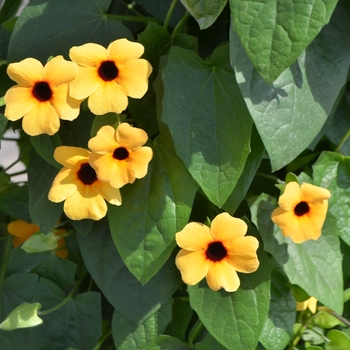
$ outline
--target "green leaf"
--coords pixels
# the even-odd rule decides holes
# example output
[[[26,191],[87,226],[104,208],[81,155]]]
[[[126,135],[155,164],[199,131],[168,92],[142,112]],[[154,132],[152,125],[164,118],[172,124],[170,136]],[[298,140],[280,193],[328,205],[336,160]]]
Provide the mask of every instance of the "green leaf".
[[[180,0],[190,14],[195,18],[199,25],[201,29],[205,29],[211,26],[215,21],[222,11],[226,4],[228,0],[218,0],[214,1],[210,0]]]
[[[39,253],[47,251],[54,250],[57,246],[57,241],[59,240],[59,236],[58,238],[53,231],[50,231],[49,233],[45,235],[41,232],[38,232],[33,235],[27,240],[25,241],[21,247],[25,252],[30,254],[35,253]]]
[[[115,310],[113,315],[112,324],[112,332],[115,346],[118,350],[141,349],[153,349],[152,345],[160,334],[163,333],[164,329],[171,319],[172,311],[171,313],[172,303],[169,301],[163,305],[145,320],[141,323],[136,323],[132,321],[127,317]]]
[[[268,85],[254,68],[243,49],[237,34],[232,29],[230,41],[231,59],[236,72],[236,78],[246,103],[271,160],[273,172],[289,163],[308,147],[320,130],[331,112],[341,90],[346,82],[346,78],[350,63],[350,52],[347,48],[347,39],[350,35],[350,28],[348,24],[350,20],[350,3],[346,1],[340,1],[330,22],[300,56],[297,62],[283,72],[279,78],[272,84]],[[336,44],[333,37],[337,37]],[[254,2],[255,6],[261,3]]]
[[[41,134],[43,135],[33,136],[35,137],[30,137],[30,140],[36,152],[48,163],[60,170],[63,166],[57,162],[54,158],[53,155],[56,147],[61,146],[62,144],[60,138],[58,134],[54,134],[53,136],[50,136],[46,134]]]
[[[190,348],[188,347],[182,342],[177,338],[165,335],[161,335],[159,336],[158,336],[155,342],[149,349],[150,350],[189,350]]]
[[[0,139],[1,139],[6,129],[7,124],[8,120],[4,115],[0,113]],[[1,149],[1,145],[0,143],[0,147]]]
[[[350,166],[350,157],[344,156],[338,153],[327,152],[323,152],[313,167],[314,184],[328,189],[331,193],[330,199],[328,200],[329,206],[328,211],[337,218],[336,223],[336,233],[350,246]]]
[[[231,11],[234,29],[238,34],[245,50],[259,73],[268,83],[274,82],[284,70],[294,63],[303,50],[313,41],[324,25],[328,23],[332,13],[337,3],[337,0],[322,0],[307,2],[300,0],[263,0],[258,2],[254,1],[240,0],[230,0]]]
[[[195,346],[195,350],[211,350],[215,349],[216,350],[227,350],[227,348],[222,345],[209,333],[208,333],[202,341],[196,343]]]
[[[104,295],[117,311],[135,323],[141,323],[149,317],[165,303],[179,287],[181,283],[180,275],[174,264],[174,258],[167,262],[157,274],[144,286],[131,274],[118,253],[111,237],[106,220],[100,220],[100,222],[95,223],[87,238],[77,234],[80,250],[87,268],[99,288],[100,288]],[[127,233],[124,237],[125,241],[131,238]]]
[[[315,241],[310,240],[300,244],[296,244],[289,238],[285,238],[278,227],[271,220],[271,213],[277,206],[276,200],[262,193],[251,207],[252,219],[258,228],[264,243],[264,247],[266,251],[272,254],[290,280],[290,283],[299,285],[302,288],[311,296],[313,296],[325,305],[340,314],[342,314],[343,306],[342,258],[339,239],[334,233],[336,221],[331,215],[327,216],[322,232],[321,237]]]
[[[22,0],[5,0],[5,1],[2,5],[0,13],[0,24],[2,24],[10,19],[15,16],[15,15],[19,8],[22,3]]]
[[[336,326],[340,326],[345,327],[345,324],[342,322],[337,318],[328,312],[321,310],[319,311],[318,311],[316,316],[313,321],[316,326],[326,329],[334,328]]]
[[[45,63],[49,56],[64,55],[67,59],[69,50],[72,46],[80,45],[90,42],[96,42],[106,47],[110,42],[119,38],[124,38],[132,39],[132,36],[128,29],[120,22],[106,17],[106,13],[111,1],[112,0],[100,0],[98,3],[93,0],[77,0],[73,2],[69,0],[62,0],[58,2],[54,0],[32,0],[23,10],[16,24],[10,40],[8,55],[8,62],[19,61],[28,57],[34,57]]]
[[[28,188],[27,184],[22,186],[14,186],[8,191],[0,196],[0,209],[6,213],[14,218],[20,219],[28,222],[32,221],[29,213],[28,200],[29,200],[28,193]]]
[[[350,347],[350,338],[344,333],[339,330],[332,330],[327,333],[327,337],[330,341],[330,343],[326,344],[325,347],[326,350],[348,350]]]
[[[28,175],[29,201],[29,209],[32,220],[32,222],[38,225],[43,233],[47,233],[51,231],[62,214],[63,208],[63,203],[54,203],[48,200],[48,194],[54,179],[58,172],[56,168],[46,162],[33,150],[31,150],[29,158]]]
[[[8,316],[0,325],[0,329],[5,330],[14,330],[20,328],[24,328],[33,327],[37,325],[42,324],[43,320],[37,315],[37,311],[41,308],[41,303],[23,303],[13,310]]]
[[[176,232],[182,229],[188,221],[194,199],[198,186],[193,180],[182,162],[176,155],[169,132],[163,132],[155,141],[153,149],[154,154],[145,178],[136,181],[131,185],[127,185],[121,189],[123,204],[119,206],[109,206],[108,219],[113,239],[120,255],[129,269],[141,283],[145,283],[156,274],[170,255],[175,245],[174,237]]]
[[[216,292],[209,289],[205,280],[196,285],[188,287],[191,306],[196,312],[210,334],[220,343],[230,350],[239,350],[254,349],[257,345],[260,334],[264,326],[268,313],[270,294],[270,277],[271,265],[267,256],[260,247],[258,256],[259,256],[260,265],[257,271],[251,274],[239,274],[241,285],[237,291],[232,293],[228,293],[222,289]],[[253,227],[249,226],[249,232]]]
[[[172,135],[177,153],[184,163],[193,177],[211,201],[219,207],[223,205],[234,188],[243,170],[250,148],[251,119],[239,91],[233,72],[228,65],[228,46],[222,46],[214,52],[209,63],[204,61],[192,51],[174,47],[170,51],[167,63],[163,72],[164,92],[162,120],[169,128]]]

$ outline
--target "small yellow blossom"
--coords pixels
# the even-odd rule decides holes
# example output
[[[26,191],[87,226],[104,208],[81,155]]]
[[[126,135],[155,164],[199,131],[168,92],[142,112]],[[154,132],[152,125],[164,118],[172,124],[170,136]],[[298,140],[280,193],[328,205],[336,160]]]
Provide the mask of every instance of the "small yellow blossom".
[[[310,297],[310,298],[303,302],[297,302],[296,306],[296,310],[299,311],[303,311],[307,309],[308,308],[313,314],[316,313],[317,307],[317,299],[314,297]]]

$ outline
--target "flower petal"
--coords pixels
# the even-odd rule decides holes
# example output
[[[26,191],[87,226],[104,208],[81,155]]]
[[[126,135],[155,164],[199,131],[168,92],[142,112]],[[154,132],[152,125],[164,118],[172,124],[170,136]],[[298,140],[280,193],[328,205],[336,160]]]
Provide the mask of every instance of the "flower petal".
[[[148,89],[148,79],[152,71],[152,67],[148,61],[143,59],[134,59],[126,62],[120,67],[117,79],[117,83],[123,87],[123,91],[129,96],[135,98],[140,98],[144,96]]]
[[[128,123],[121,123],[118,127],[116,131],[116,139],[119,144],[129,150],[133,151],[139,148],[144,145],[147,141],[148,140],[148,136],[146,132],[142,129],[130,126]]]
[[[308,203],[322,202],[330,197],[330,191],[324,188],[312,185],[313,184],[303,183],[301,186],[301,194],[302,200]]]
[[[89,158],[89,162],[96,172],[97,178],[101,181],[109,181],[114,178],[119,169],[118,165],[119,161],[115,160],[110,153],[105,154],[91,153]],[[123,177],[121,181],[122,184],[126,184]],[[124,171],[123,173],[120,175],[124,175]],[[117,176],[120,177],[119,173]]]
[[[135,177],[139,179],[144,177],[147,173],[148,169],[148,164],[152,158],[153,156],[153,152],[151,148],[149,147],[142,147],[131,153],[128,159],[128,161],[131,165],[135,173]]]
[[[34,83],[42,80],[43,78],[42,74],[43,70],[43,66],[40,61],[33,58],[27,58],[19,62],[15,63],[10,63],[7,69],[7,73],[9,77],[20,85],[24,87],[33,87]]]
[[[281,208],[277,208],[272,212],[271,217],[272,221],[277,225],[279,226],[284,236],[289,237],[293,235],[298,229],[298,224],[296,215],[295,215],[293,210],[285,210]]]
[[[88,102],[88,106],[92,113],[99,115],[105,114],[110,112],[114,112],[119,114],[126,109],[128,104],[128,100],[126,95],[123,91],[121,86],[114,81],[110,81],[101,83],[98,89],[90,95]]]
[[[98,44],[92,43],[88,43],[80,46],[75,46],[70,49],[69,54],[71,60],[81,66],[86,67],[99,67],[101,63],[107,59],[107,49],[102,46]]]
[[[206,275],[209,269],[210,264],[205,258],[204,252],[202,251],[192,252],[194,251],[188,251],[184,249],[181,249],[176,256],[175,263],[177,267],[181,272],[182,280],[187,284],[192,285],[196,284],[203,279]]]
[[[66,168],[62,168],[56,176],[53,182],[50,190],[48,196],[49,200],[56,203],[61,202],[67,198],[73,195],[77,190],[77,180],[76,173],[74,170]]]
[[[115,138],[116,130],[111,126],[108,125],[101,127],[97,133],[97,135],[89,140],[88,145],[89,149],[94,152],[96,152],[101,154],[108,153],[113,153],[115,149],[120,146],[119,145]]]
[[[228,253],[227,262],[232,265],[235,270],[239,272],[250,273],[254,272],[258,269],[259,265],[259,261],[256,252],[258,248],[259,244],[258,240],[254,237],[250,236],[240,237],[232,241],[230,246],[228,249]]]
[[[78,164],[84,161],[88,161],[88,159],[90,155],[90,151],[86,149],[78,147],[66,146],[60,146],[56,148],[54,152],[54,156],[55,160],[61,164],[66,167],[71,168],[77,167]]]
[[[296,182],[289,182],[286,186],[283,195],[280,196],[279,199],[278,203],[280,207],[286,210],[293,210],[296,205],[302,201],[301,196],[300,187],[298,183]]]
[[[185,226],[183,230],[177,233],[175,238],[177,243],[180,247],[190,251],[206,250],[209,243],[213,242],[213,237],[211,236],[209,227],[201,223],[195,222],[190,222]]]
[[[76,99],[81,100],[86,98],[96,91],[104,81],[98,76],[97,68],[91,68],[79,67],[79,72],[75,79],[69,83],[69,95]]]
[[[6,105],[4,114],[9,120],[14,121],[18,120],[30,111],[37,102],[33,96],[30,88],[28,88],[16,85],[10,88],[6,93],[4,98]]]
[[[119,64],[131,59],[136,59],[142,56],[144,52],[144,48],[142,44],[136,42],[132,42],[124,38],[122,39],[118,39],[114,41],[109,45],[107,49],[107,53],[108,59],[114,60],[118,68]]]
[[[64,83],[68,83],[74,79],[78,73],[78,67],[76,63],[64,60],[63,56],[59,55],[51,59],[45,66],[43,70],[43,75],[44,79],[50,83],[50,86],[56,86]]]
[[[220,288],[224,288],[227,292],[234,292],[239,288],[240,284],[240,280],[234,268],[229,264],[225,261],[221,261],[223,262],[215,263],[211,264],[208,273],[206,277],[208,285],[212,290],[216,291],[220,289]]]
[[[51,100],[54,107],[57,113],[61,119],[71,121],[78,117],[80,110],[80,103],[82,102],[73,98],[68,95],[68,84],[61,84],[61,85],[53,89],[53,95]]]
[[[31,235],[40,230],[39,226],[33,223],[29,223],[25,221],[21,220],[14,220],[7,225],[7,231],[13,236],[25,238],[25,240],[31,236]]]
[[[59,117],[54,107],[48,102],[42,102],[40,103],[35,103],[31,111],[24,115],[22,125],[23,130],[29,135],[34,136],[41,134],[45,134],[52,135],[56,133],[59,129],[60,125]]]
[[[115,188],[113,187],[108,183],[102,182],[97,180],[94,184],[95,188],[99,191],[103,198],[109,202],[111,204],[119,206],[122,202],[122,200],[119,188]]]
[[[217,240],[228,242],[239,237],[243,237],[247,231],[247,224],[243,220],[233,217],[227,213],[221,213],[215,217],[211,224],[211,233],[213,237]]]

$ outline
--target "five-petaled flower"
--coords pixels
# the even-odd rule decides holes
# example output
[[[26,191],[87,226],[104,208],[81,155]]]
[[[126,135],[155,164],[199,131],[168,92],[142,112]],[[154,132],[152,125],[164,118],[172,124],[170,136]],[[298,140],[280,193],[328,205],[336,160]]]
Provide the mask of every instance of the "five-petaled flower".
[[[280,207],[274,210],[271,216],[273,222],[279,226],[284,236],[290,237],[293,242],[297,243],[301,243],[307,240],[316,240],[320,237],[323,225],[326,217],[328,206],[328,198],[330,197],[330,193],[327,189],[304,183],[300,186],[297,182],[289,182],[286,186],[284,193],[279,198],[278,203]]]
[[[182,248],[176,256],[176,265],[181,273],[183,281],[187,284],[192,285],[196,284],[205,277],[210,288],[215,291],[223,288],[229,292],[236,291],[240,285],[240,280],[236,271],[246,273],[251,273],[257,270],[259,266],[259,261],[256,253],[259,243],[255,237],[249,236],[245,236],[247,231],[247,224],[242,220],[231,216],[227,213],[220,213],[212,222],[210,228],[201,223],[193,222],[186,225],[184,229],[176,234],[176,240],[178,245]]]
[[[33,136],[45,133],[51,135],[57,132],[60,126],[60,119],[71,121],[77,117],[79,113],[81,101],[74,99],[68,94],[69,84],[78,74],[78,67],[75,63],[64,60],[63,56],[58,56],[53,58],[44,66],[37,60],[33,58],[28,58],[16,63],[9,64],[7,72],[11,79],[19,84],[12,87],[6,92],[4,99],[6,104],[4,115],[10,120],[15,121],[23,117],[22,126],[24,131],[28,134]]]
[[[89,140],[88,147],[92,152],[89,159],[91,165],[95,170],[99,180],[109,182],[112,187],[119,188],[128,183],[133,183],[137,177],[139,179],[147,175],[148,165],[153,155],[152,149],[146,146],[142,147],[146,142],[148,138],[147,133],[141,129],[131,126],[127,123],[121,123],[116,130],[110,126],[103,126],[98,132],[96,136]]]
[[[90,151],[86,149],[78,147],[60,146],[55,149],[54,156],[57,162],[64,166],[57,175],[54,180],[48,196],[49,199],[54,202],[61,202],[65,200],[64,207],[64,211],[68,217],[74,220],[88,219],[98,220],[105,216],[107,212],[107,205],[105,200],[114,205],[121,205],[121,197],[119,189],[113,187],[107,182],[102,182],[98,180],[94,169],[90,166],[89,161]]]
[[[128,102],[128,96],[135,98],[142,98],[148,89],[148,78],[152,71],[152,68],[148,61],[140,58],[144,51],[144,46],[138,43],[129,41],[126,38],[113,41],[107,49],[100,45],[93,43],[88,43],[81,46],[76,46],[71,48],[69,54],[71,59],[79,65],[79,72],[76,78],[70,85],[70,92],[72,96],[78,99],[84,99],[88,97],[88,105],[91,111],[97,115],[105,114],[109,112],[120,113],[127,108]]]
[[[25,221],[17,219],[11,222],[7,226],[7,230],[10,234],[14,236],[12,243],[14,248],[28,240],[32,235],[40,230],[39,226],[33,223],[29,223]],[[66,258],[68,255],[68,251],[65,247],[65,242],[64,237],[60,237],[57,242],[56,255],[62,258]],[[60,236],[67,231],[63,229],[58,229],[55,233],[56,236]]]

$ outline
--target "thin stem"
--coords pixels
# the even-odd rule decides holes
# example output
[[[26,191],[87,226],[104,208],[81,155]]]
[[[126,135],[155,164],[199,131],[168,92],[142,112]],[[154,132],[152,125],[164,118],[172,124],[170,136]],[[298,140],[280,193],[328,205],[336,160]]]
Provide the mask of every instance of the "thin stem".
[[[5,105],[4,96],[3,96],[1,97],[0,98],[0,107]]]
[[[338,152],[345,142],[346,142],[350,135],[350,129],[349,129],[342,139],[338,145],[335,149],[334,152]]]
[[[177,1],[178,0],[173,0],[167,13],[166,17],[164,21],[163,27],[166,29],[168,28],[170,21],[171,18],[175,8]]]
[[[30,142],[28,141],[23,148],[20,154],[19,155],[18,159],[8,166],[3,170],[4,172],[8,171],[8,170],[19,162],[29,153],[30,149],[31,148],[27,146],[31,146]]]
[[[15,173],[7,174],[10,175],[12,178],[12,176],[16,176],[24,174],[28,173],[27,172],[27,170],[23,170]]]
[[[153,17],[147,17],[131,16],[127,16],[111,14],[106,14],[106,18],[109,18],[114,19],[119,21],[130,22],[136,22],[147,23],[151,21],[153,22],[160,23],[162,22]]]
[[[9,255],[12,248],[12,241],[13,237],[9,234],[6,234],[5,241],[3,247],[2,257],[1,261],[0,270],[0,285],[4,278],[5,278],[5,274],[8,258],[9,260]]]
[[[110,329],[108,329],[102,336],[99,340],[96,345],[93,349],[94,350],[99,350],[102,345],[108,337],[112,334],[112,330]]]
[[[187,21],[190,16],[190,13],[188,12],[186,12],[182,18],[178,23],[176,26],[173,31],[172,36],[173,37],[179,33],[182,29],[184,25]]]
[[[204,329],[204,326],[202,322],[198,319],[196,323],[190,332],[188,339],[189,344],[194,344],[194,343],[203,329]]]

